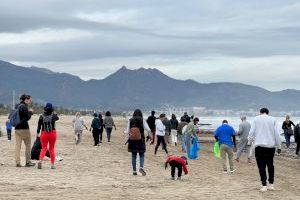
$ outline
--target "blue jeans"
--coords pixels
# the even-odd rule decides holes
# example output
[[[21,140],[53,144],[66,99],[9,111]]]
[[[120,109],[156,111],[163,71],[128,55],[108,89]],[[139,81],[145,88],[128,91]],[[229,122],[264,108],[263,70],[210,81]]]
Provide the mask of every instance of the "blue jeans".
[[[185,142],[186,150],[187,152],[186,151],[187,155],[189,155],[191,147],[191,135],[187,135],[189,134],[185,135]]]
[[[182,135],[181,138],[182,151],[186,151],[185,137],[185,135]]]
[[[137,156],[137,152],[132,152],[132,163],[133,171],[136,172],[136,164]],[[144,166],[144,159],[145,155],[144,157],[144,152],[139,152],[140,160],[140,168],[143,168]]]
[[[287,148],[289,147],[291,142],[290,141],[291,135],[287,133],[283,134],[285,135],[286,144]]]
[[[106,128],[106,130],[108,142],[110,142],[112,130],[112,128]]]

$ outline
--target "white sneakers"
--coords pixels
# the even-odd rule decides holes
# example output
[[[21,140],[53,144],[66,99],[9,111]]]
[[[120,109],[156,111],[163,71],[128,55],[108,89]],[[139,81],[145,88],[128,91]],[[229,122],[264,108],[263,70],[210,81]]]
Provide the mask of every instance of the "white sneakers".
[[[259,190],[262,192],[267,192],[268,190],[273,191],[275,191],[274,185],[272,184],[267,185],[269,186],[264,186]]]
[[[262,192],[267,192],[268,189],[267,186],[263,186],[260,190]]]

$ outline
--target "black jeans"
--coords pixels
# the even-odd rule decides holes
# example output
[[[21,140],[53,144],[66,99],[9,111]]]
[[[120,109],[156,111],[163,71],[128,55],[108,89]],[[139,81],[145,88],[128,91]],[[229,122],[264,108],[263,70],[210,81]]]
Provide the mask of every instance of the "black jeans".
[[[300,138],[295,138],[296,144],[297,144],[296,151],[296,155],[299,155],[300,147]]]
[[[110,142],[111,138],[112,128],[106,128],[106,130],[108,142]]]
[[[165,151],[167,155],[168,153],[167,147],[164,136],[158,136],[157,134],[157,144],[155,148],[155,154],[156,154],[159,147],[162,142],[163,148]]]
[[[181,166],[178,162],[174,161],[170,161],[172,162],[169,162],[169,164],[171,167],[171,175],[174,179],[175,175],[176,167],[178,170],[178,177],[181,177],[182,173],[182,164]]]
[[[11,140],[11,136],[12,130],[11,129],[7,129],[7,132],[8,140]]]
[[[100,130],[99,128],[99,142],[102,143],[103,130],[103,126]]]
[[[274,164],[273,164],[275,152],[275,148],[267,148],[258,146],[258,147],[255,148],[255,155],[260,176],[263,187],[267,185],[267,180],[266,167],[268,168],[268,172],[269,178],[268,180],[270,184],[273,184],[274,182]]]
[[[93,132],[94,144],[95,146],[99,144],[99,135],[100,129],[93,129],[92,134]]]

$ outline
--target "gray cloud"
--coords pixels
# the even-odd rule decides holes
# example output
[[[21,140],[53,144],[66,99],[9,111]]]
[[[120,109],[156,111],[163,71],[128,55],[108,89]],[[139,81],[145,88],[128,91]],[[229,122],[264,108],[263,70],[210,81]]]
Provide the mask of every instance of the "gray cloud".
[[[57,66],[64,67],[64,71],[79,74],[84,74],[84,78],[96,78],[92,72],[89,76],[87,71],[80,73],[83,63],[89,63],[91,71],[97,66],[104,69],[116,67],[125,64],[133,67],[157,65],[165,71],[180,79],[201,77],[184,73],[177,74],[181,68],[209,68],[216,69],[217,80],[203,76],[204,81],[218,81],[227,80],[222,72],[237,60],[242,60],[237,67],[246,71],[249,69],[248,63],[263,58],[264,62],[255,62],[255,67],[274,66],[278,67],[282,58],[293,57],[293,63],[288,62],[290,72],[299,73],[295,67],[300,63],[300,20],[300,3],[290,0],[283,1],[277,0],[261,1],[257,0],[246,2],[235,0],[217,0],[213,1],[205,0],[176,1],[168,0],[164,1],[156,0],[149,1],[117,0],[106,1],[86,0],[76,0],[72,1],[62,0],[47,0],[43,1],[33,0],[3,0],[0,4],[0,59],[20,63],[35,64],[53,69]],[[272,82],[260,81],[261,85],[272,89],[281,88]],[[17,41],[10,43],[3,41],[3,37]],[[67,67],[71,62],[76,69]],[[292,83],[285,79],[286,87]],[[41,37],[49,38],[47,40],[41,39]],[[106,70],[100,70],[104,75]],[[242,72],[239,76],[245,76]],[[254,79],[253,83],[259,82]],[[45,29],[50,31],[40,31]],[[224,63],[219,62],[224,59]]]

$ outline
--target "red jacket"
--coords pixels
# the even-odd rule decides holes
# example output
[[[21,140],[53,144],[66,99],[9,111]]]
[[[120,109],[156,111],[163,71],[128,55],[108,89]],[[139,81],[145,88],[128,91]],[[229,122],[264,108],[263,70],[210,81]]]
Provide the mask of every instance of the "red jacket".
[[[167,159],[165,164],[167,165],[169,162],[174,161],[180,164],[183,168],[184,173],[187,174],[188,174],[188,168],[187,170],[186,160],[182,159],[181,157],[175,156],[169,156]]]

